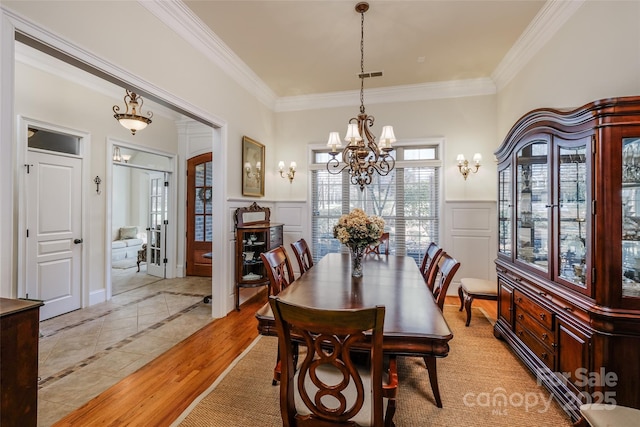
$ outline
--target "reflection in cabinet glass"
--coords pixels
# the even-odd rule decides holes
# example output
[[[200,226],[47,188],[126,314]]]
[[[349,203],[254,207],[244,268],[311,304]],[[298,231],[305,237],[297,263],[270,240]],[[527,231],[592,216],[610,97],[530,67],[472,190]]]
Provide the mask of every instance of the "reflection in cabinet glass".
[[[586,200],[587,196],[586,187],[586,144],[578,147],[560,147],[559,158],[559,192],[558,196],[559,204],[559,222],[558,239],[560,243],[559,260],[559,275],[562,279],[570,281],[578,285],[584,285],[586,269],[586,221],[587,209]]]
[[[498,229],[499,237],[499,243],[498,248],[500,252],[508,256],[510,256],[512,252],[512,237],[511,233],[512,225],[512,202],[511,173],[511,167],[509,165],[499,172],[499,225]]]
[[[623,218],[622,227],[622,260],[623,264],[622,291],[623,297],[640,297],[640,138],[624,138],[622,153],[622,214]]]
[[[516,231],[517,259],[541,269],[548,271],[548,229],[549,213],[548,188],[547,141],[535,141],[522,148],[517,155],[517,227]]]

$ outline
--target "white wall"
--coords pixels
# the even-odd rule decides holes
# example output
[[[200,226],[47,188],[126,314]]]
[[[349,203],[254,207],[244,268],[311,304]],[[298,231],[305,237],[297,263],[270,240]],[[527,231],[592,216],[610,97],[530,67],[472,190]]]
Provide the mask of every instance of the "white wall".
[[[640,95],[640,1],[587,1],[504,89],[498,93],[498,134],[501,141],[516,120],[532,109],[545,107],[560,108],[576,108],[595,100],[612,97]]]

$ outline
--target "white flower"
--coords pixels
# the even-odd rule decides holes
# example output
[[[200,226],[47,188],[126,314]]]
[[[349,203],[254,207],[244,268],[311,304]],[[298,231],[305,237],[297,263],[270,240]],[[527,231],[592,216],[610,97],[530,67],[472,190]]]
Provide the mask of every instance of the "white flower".
[[[377,244],[383,232],[385,223],[381,217],[377,216],[369,216],[361,209],[357,208],[352,210],[349,214],[343,215],[339,218],[338,222],[334,227],[334,237],[349,247],[356,247],[363,248],[373,244]]]

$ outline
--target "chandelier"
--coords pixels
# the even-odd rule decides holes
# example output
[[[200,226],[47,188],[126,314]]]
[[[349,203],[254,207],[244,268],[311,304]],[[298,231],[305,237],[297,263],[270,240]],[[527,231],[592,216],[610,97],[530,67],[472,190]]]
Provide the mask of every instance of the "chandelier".
[[[327,145],[330,149],[331,157],[327,163],[327,171],[332,174],[338,174],[347,169],[350,175],[350,180],[353,185],[359,185],[361,192],[364,187],[372,182],[372,178],[374,171],[383,176],[388,175],[395,166],[395,160],[389,153],[392,149],[392,143],[396,141],[392,126],[383,126],[379,144],[376,143],[375,138],[370,129],[374,122],[374,117],[366,114],[364,104],[364,78],[369,77],[381,76],[382,72],[364,73],[364,14],[369,8],[369,3],[361,2],[354,7],[356,11],[361,14],[361,37],[360,50],[361,56],[359,77],[361,81],[360,94],[360,114],[350,119],[345,140],[347,144],[342,151],[342,162],[336,157],[342,147],[339,132],[330,132],[329,139]]]
[[[120,107],[116,105],[113,105],[114,117],[122,126],[131,131],[132,135],[135,135],[136,131],[144,129],[147,125],[151,123],[152,112],[148,112],[147,117],[137,114],[140,112],[143,102],[142,98],[135,93],[127,89],[124,98],[126,109],[124,113],[119,113]]]

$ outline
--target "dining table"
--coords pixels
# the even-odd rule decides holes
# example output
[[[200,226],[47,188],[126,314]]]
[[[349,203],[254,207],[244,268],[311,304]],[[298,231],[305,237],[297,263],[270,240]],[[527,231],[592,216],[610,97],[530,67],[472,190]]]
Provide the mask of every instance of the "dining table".
[[[383,332],[383,349],[385,354],[397,356],[416,356],[424,358],[437,407],[442,407],[437,380],[436,359],[446,357],[449,352],[449,342],[454,336],[413,258],[406,256],[367,254],[363,262],[363,276],[358,278],[351,276],[351,259],[348,253],[329,253],[277,295],[281,300],[298,305],[320,309],[356,309],[385,305],[385,316]],[[277,336],[276,325],[268,302],[256,312],[260,335]]]

